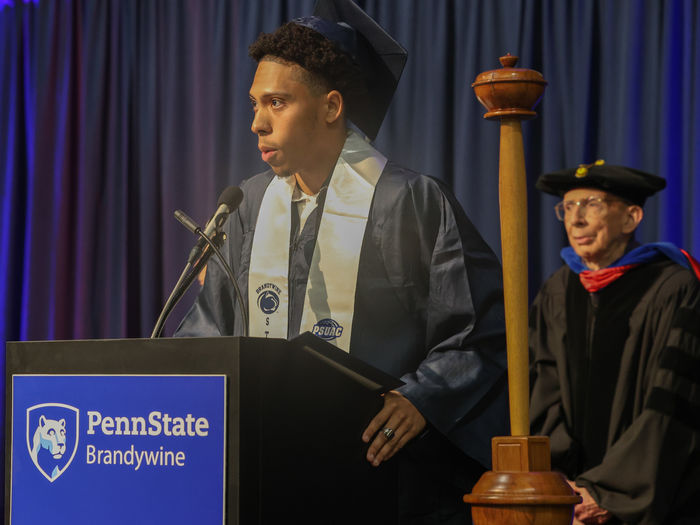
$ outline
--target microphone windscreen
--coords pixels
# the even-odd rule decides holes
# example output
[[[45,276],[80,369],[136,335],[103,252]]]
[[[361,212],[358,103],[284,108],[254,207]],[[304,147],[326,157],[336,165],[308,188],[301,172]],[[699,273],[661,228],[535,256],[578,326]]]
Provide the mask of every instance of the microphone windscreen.
[[[227,205],[230,211],[235,210],[240,204],[243,198],[243,193],[241,189],[235,186],[230,186],[225,188],[220,195],[217,203],[217,207],[223,204]]]

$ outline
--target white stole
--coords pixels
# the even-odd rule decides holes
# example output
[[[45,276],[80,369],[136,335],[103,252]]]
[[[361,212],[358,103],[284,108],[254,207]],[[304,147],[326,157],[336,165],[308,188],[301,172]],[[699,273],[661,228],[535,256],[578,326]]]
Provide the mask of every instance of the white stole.
[[[300,332],[309,331],[349,352],[360,253],[370,207],[376,184],[387,162],[386,158],[355,133],[350,132],[334,169],[328,188],[307,282]],[[267,188],[261,204],[252,246],[249,276],[249,288],[250,336],[285,338],[288,334],[289,298],[288,283],[290,228],[292,196],[296,182],[293,176],[281,177],[275,176]]]

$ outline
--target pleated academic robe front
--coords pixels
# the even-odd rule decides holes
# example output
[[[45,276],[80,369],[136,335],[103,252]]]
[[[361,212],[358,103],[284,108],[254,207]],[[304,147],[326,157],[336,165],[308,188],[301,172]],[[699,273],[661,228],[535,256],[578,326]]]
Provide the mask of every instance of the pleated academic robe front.
[[[533,305],[530,317],[530,344],[534,382],[531,400],[532,433],[550,435],[553,467],[588,489],[599,505],[616,515],[611,523],[682,524],[700,523],[700,338],[700,284],[692,272],[669,260],[663,260],[634,268],[619,279],[596,293],[589,294],[580,283],[578,276],[565,265],[544,284]]]

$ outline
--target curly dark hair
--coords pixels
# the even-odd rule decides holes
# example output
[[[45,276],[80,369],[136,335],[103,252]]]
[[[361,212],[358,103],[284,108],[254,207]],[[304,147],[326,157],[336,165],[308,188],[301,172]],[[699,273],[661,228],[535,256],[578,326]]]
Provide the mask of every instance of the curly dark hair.
[[[261,33],[253,44],[249,48],[249,55],[257,62],[268,59],[297,64],[303,68],[302,79],[316,95],[336,89],[342,94],[347,108],[346,113],[367,93],[363,72],[350,55],[344,52],[334,43],[313,29],[288,21],[273,33]]]

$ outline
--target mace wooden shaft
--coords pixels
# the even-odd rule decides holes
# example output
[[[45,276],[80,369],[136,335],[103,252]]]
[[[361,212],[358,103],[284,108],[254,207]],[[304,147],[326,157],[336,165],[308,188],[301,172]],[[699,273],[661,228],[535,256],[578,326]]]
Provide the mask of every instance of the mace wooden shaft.
[[[485,473],[464,500],[471,506],[474,525],[571,525],[575,504],[581,501],[561,474],[550,471],[549,441],[547,437],[529,436],[528,309],[527,277],[527,190],[521,120],[535,116],[534,109],[547,83],[537,71],[513,68],[518,57],[507,55],[499,59],[504,68],[480,73],[472,85],[479,100],[487,108],[486,119],[500,119],[499,195],[504,294],[511,430],[511,437],[494,437],[492,443],[493,470]]]
[[[511,436],[524,436],[529,434],[528,402],[529,398],[528,369],[528,335],[527,244],[527,196],[524,154],[520,118],[501,119],[499,174],[499,194],[505,313],[506,321],[506,337],[508,353],[508,370]]]
[[[521,120],[531,118],[537,114],[532,110],[542,96],[546,83],[539,72],[531,70],[514,68],[518,58],[509,54],[499,58],[503,68],[480,73],[472,85],[477,97],[487,110],[484,118],[501,121],[499,176],[499,194],[507,351],[511,432],[511,436],[525,436],[529,434],[528,315],[527,270],[527,196],[525,164],[521,126]]]

